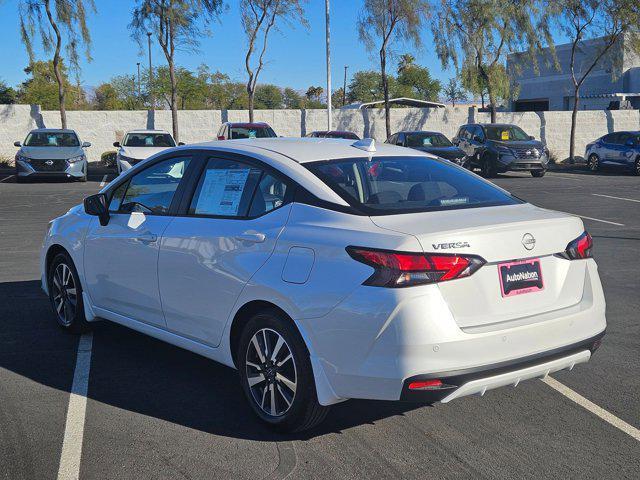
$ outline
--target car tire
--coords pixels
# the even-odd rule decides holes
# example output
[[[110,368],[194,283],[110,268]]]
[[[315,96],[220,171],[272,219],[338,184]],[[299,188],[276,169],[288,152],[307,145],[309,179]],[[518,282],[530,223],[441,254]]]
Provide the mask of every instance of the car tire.
[[[494,178],[496,175],[496,171],[492,161],[491,160],[488,156],[484,156],[482,160],[481,167],[481,172],[483,177],[486,178]]]
[[[545,176],[546,170],[534,170],[530,172],[533,178],[540,178]]]
[[[318,403],[314,377],[308,350],[300,334],[292,322],[276,309],[268,309],[253,316],[244,326],[238,344],[236,359],[241,384],[248,402],[256,415],[273,429],[285,432],[297,432],[310,429],[322,422],[330,409]]]
[[[596,154],[592,154],[588,157],[588,161],[587,164],[590,171],[595,172],[599,170],[600,169],[599,158]]]
[[[48,283],[49,297],[52,308],[58,324],[62,329],[71,333],[79,334],[90,330],[90,325],[85,318],[81,284],[74,264],[67,252],[57,254],[50,263],[48,269]]]
[[[639,176],[640,176],[640,157],[638,157],[635,162],[634,165],[634,172],[633,170],[634,175]]]

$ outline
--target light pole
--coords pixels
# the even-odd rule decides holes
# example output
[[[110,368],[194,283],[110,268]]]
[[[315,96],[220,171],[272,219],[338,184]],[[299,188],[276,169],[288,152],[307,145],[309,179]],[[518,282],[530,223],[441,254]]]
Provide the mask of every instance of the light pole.
[[[138,84],[137,92],[138,94],[138,98],[142,97],[141,96],[140,73],[140,62],[137,62],[137,66]]]
[[[331,74],[330,51],[330,9],[329,0],[325,0],[326,16],[326,58],[327,80],[327,127],[328,131],[332,131],[332,107]]]
[[[346,64],[344,67],[344,73],[343,92],[343,96],[342,100],[343,106],[346,105],[346,87],[347,71],[348,67]]]
[[[152,33],[147,31],[148,41],[148,45],[149,67],[149,86],[150,106],[150,110],[154,110],[155,105],[155,101],[153,93],[153,71],[152,67],[151,44],[151,39]]]

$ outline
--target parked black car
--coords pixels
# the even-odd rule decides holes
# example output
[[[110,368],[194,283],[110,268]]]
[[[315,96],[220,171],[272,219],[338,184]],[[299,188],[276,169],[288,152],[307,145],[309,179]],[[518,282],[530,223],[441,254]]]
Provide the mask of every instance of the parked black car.
[[[482,175],[488,178],[493,177],[498,173],[503,173],[509,171],[529,171],[533,177],[542,177],[546,172],[549,160],[549,152],[544,143],[527,134],[519,126],[507,124],[468,124],[460,127],[457,136],[453,138],[453,143],[461,148],[467,156],[469,168],[477,167],[482,170]]]
[[[387,139],[386,143],[412,148],[429,153],[448,160],[460,165],[465,165],[466,161],[466,156],[464,151],[452,144],[446,136],[439,132],[423,131],[403,131],[394,134]]]

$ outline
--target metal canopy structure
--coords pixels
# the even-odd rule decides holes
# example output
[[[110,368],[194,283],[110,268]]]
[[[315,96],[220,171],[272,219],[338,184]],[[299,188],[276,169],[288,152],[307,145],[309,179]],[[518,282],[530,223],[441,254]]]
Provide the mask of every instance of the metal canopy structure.
[[[408,98],[409,97],[400,97],[398,98],[389,99],[390,104],[406,106],[418,108],[444,108],[446,105],[442,103],[432,101]],[[384,100],[377,100],[377,101],[348,105],[342,108],[362,109],[367,108],[381,108],[384,104]]]

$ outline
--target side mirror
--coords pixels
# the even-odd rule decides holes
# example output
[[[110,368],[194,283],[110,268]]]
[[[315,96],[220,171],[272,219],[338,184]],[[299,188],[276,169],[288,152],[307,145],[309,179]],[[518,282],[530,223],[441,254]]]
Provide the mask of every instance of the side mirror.
[[[91,147],[91,143],[89,142],[83,142],[82,144],[82,148],[86,148]]]
[[[84,207],[85,211],[88,215],[97,216],[99,217],[100,223],[103,227],[107,225],[110,217],[107,205],[107,199],[106,194],[102,193],[98,193],[85,198],[84,201]]]
[[[529,136],[529,140],[535,140],[535,137],[531,135]]]
[[[117,148],[120,148],[121,146],[120,142],[116,141],[117,142],[113,142],[113,146]]]
[[[478,143],[483,143],[483,139],[479,136],[478,135],[474,135],[473,137],[473,141],[477,142]]]
[[[186,144],[183,142],[178,142],[178,146],[183,146]]]
[[[17,141],[15,141],[14,144],[15,147],[21,147],[21,142]]]

